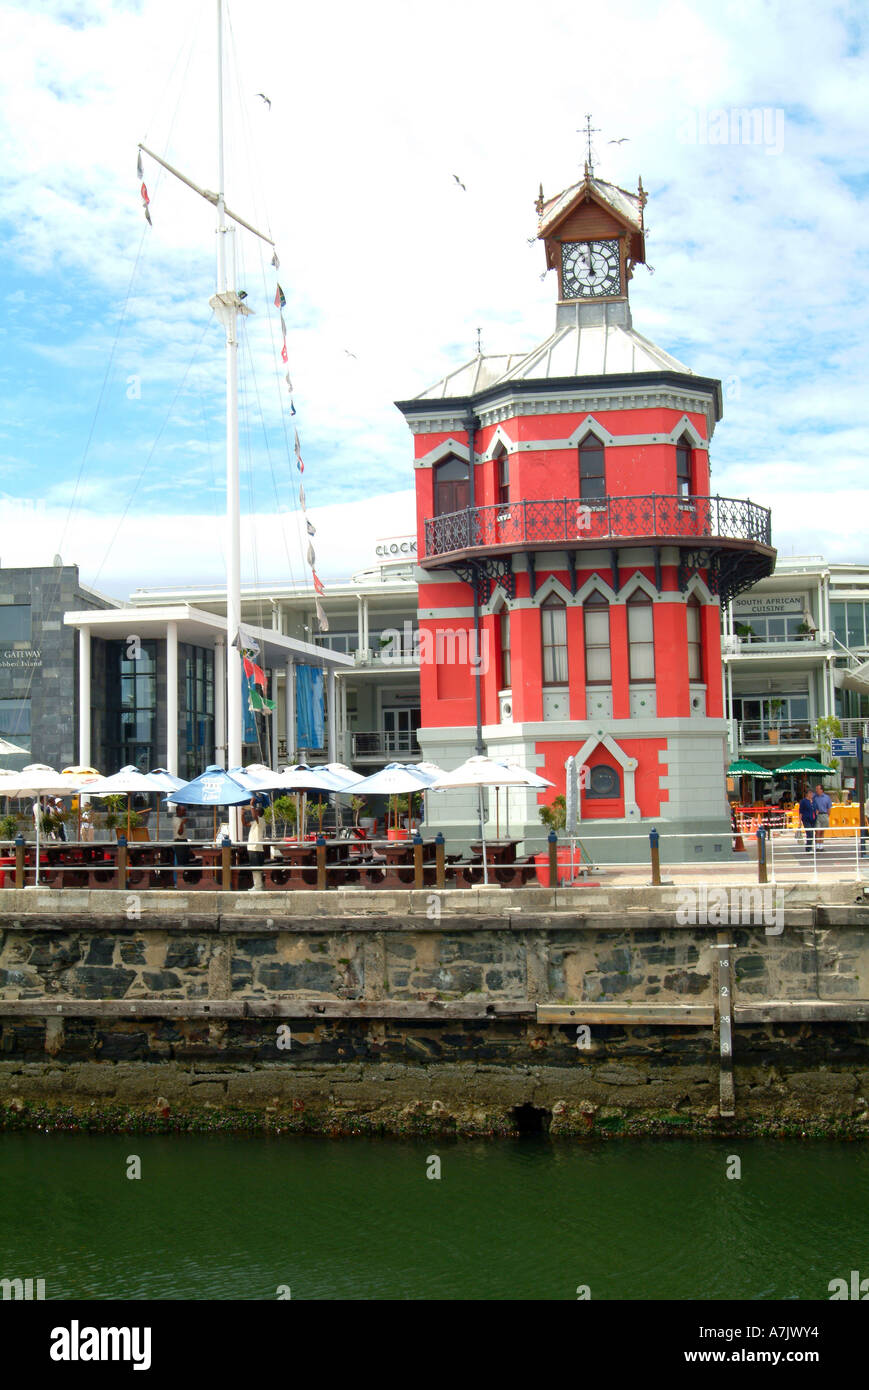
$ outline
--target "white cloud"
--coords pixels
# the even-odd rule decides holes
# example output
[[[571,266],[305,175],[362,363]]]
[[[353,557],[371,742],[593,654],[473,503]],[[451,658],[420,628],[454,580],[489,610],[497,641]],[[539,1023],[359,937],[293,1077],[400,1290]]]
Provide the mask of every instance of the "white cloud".
[[[267,0],[231,6],[226,190],[231,205],[278,240],[308,495],[318,501],[411,487],[412,441],[392,402],[421,390],[470,353],[480,325],[486,351],[529,349],[552,329],[553,276],[542,282],[533,203],[541,179],[548,195],[577,178],[583,158],[582,115],[594,112],[599,173],[631,188],[644,175],[653,277],[639,269],[631,290],[636,327],[703,373],[737,380],[713,444],[715,487],[771,504],[778,542],[802,549],[807,517],[822,531],[832,559],[858,558],[866,509],[865,385],[867,241],[862,145],[869,109],[865,69],[865,21],[853,6],[821,15],[815,7],[629,1],[599,19],[607,54],[587,63],[588,10],[561,0],[533,13],[517,0],[442,0],[435,13],[392,0],[290,8]],[[76,7],[3,3],[5,66],[0,102],[0,214],[6,227],[6,263],[27,282],[7,296],[21,340],[43,371],[24,379],[23,358],[3,365],[0,388],[16,427],[7,452],[32,493],[35,476],[46,498],[68,497],[82,457],[86,459],[69,537],[100,538],[132,498],[153,498],[163,529],[174,534],[169,502],[187,492],[191,519],[221,487],[222,353],[207,303],[213,288],[213,210],[145,158],[154,228],[144,226],[134,168],[139,138],[206,186],[215,187],[213,4],[156,0],[125,7],[107,0]],[[287,503],[269,251],[241,234],[239,279],[253,308],[241,363],[257,509],[264,514],[275,502],[258,414],[271,432],[269,450]],[[764,107],[784,115],[782,151],[686,140],[717,108]],[[132,583],[172,577],[172,551],[153,547],[128,519],[106,566],[129,570]],[[117,410],[129,373],[143,376],[140,415]],[[110,359],[109,384],[85,455],[94,409]],[[847,520],[839,524],[835,490],[848,497]]]

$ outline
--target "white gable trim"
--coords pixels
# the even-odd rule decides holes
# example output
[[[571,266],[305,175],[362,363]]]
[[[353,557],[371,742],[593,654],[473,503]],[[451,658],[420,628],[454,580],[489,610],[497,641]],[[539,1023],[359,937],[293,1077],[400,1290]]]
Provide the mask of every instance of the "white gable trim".
[[[477,455],[479,461],[489,461],[493,458],[498,447],[502,445],[508,454],[516,453],[517,445],[509,436],[499,423],[486,450]]]
[[[639,820],[641,816],[635,797],[635,777],[638,761],[625,753],[611,736],[599,731],[589,737],[575,755],[576,762],[579,768],[585,766],[586,759],[599,745],[603,745],[622,769],[624,778],[624,804],[626,820]],[[582,796],[578,800],[578,818],[582,813]]]
[[[592,592],[599,591],[611,605],[618,602],[618,598],[610,584],[598,574],[594,573],[577,591],[576,602],[584,604]]]
[[[585,418],[574,430],[565,442],[567,447],[577,446],[588,434],[594,435],[603,445],[613,445],[614,437],[589,413]]]
[[[692,595],[696,595],[704,604],[717,605],[720,603],[719,597],[712,594],[705,582],[701,576],[694,574],[687,585],[684,597],[686,602]]]
[[[466,462],[469,462],[469,453],[467,445],[451,438],[437,446],[424,455],[415,460],[414,468],[432,467],[447,458],[454,456]]]
[[[619,600],[626,603],[635,592],[642,591],[654,602],[658,599],[659,593],[649,579],[637,570],[623,585],[619,594]]]
[[[547,597],[553,594],[561,599],[569,606],[576,606],[576,601],[566,586],[551,573],[544,582],[535,591],[535,604],[539,607]]]
[[[699,433],[687,415],[683,415],[682,419],[673,429],[670,434],[670,440],[675,445],[683,436],[687,436],[691,442],[693,448],[708,449],[708,443]]]

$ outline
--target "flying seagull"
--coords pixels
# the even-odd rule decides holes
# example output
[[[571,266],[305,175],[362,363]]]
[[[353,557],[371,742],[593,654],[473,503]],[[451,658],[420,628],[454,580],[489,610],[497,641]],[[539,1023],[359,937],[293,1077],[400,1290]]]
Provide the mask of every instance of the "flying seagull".
[[[466,187],[457,174],[453,174],[452,176],[454,180],[457,184],[463,191],[467,191]]]
[[[261,93],[256,94],[266,103],[270,110],[271,105],[271,101],[265,94]]]
[[[345,354],[350,357],[355,358],[353,359],[358,360],[357,355],[349,350],[348,349],[344,349]]]
[[[629,137],[624,137],[614,140],[610,140],[606,143],[615,144],[619,144],[629,142]]]

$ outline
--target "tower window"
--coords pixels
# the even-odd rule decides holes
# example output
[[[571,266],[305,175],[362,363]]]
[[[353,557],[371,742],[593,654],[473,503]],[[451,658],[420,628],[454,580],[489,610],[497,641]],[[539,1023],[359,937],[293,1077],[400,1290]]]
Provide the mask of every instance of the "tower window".
[[[544,602],[541,608],[543,670],[543,685],[567,684],[568,676],[566,618],[566,608],[563,600],[551,595]]]
[[[510,614],[505,609],[500,616],[501,669],[501,689],[511,689],[511,661],[510,638]]]
[[[587,435],[579,447],[580,497],[583,501],[602,499],[606,496],[604,457],[604,447],[594,435]]]
[[[629,600],[627,604],[630,682],[654,682],[655,672],[653,626],[653,608],[650,599],[637,597]]]
[[[604,764],[597,764],[590,769],[589,784],[585,794],[588,799],[617,799],[621,793],[621,786],[619,774],[614,767]]]
[[[464,510],[469,504],[469,467],[467,462],[452,456],[435,467],[434,490],[435,515],[440,516]]]
[[[586,684],[609,684],[611,680],[610,626],[609,613],[609,605],[602,595],[595,591],[584,603],[584,624]]]
[[[696,599],[691,599],[688,604],[687,609],[688,676],[690,681],[700,681],[702,677],[702,647],[701,624],[701,608]]]
[[[692,494],[692,449],[688,438],[684,437],[676,444],[676,458],[677,492],[680,499],[688,500]]]
[[[503,507],[510,505],[510,463],[509,456],[503,448],[495,457],[496,468],[497,496],[498,505]]]

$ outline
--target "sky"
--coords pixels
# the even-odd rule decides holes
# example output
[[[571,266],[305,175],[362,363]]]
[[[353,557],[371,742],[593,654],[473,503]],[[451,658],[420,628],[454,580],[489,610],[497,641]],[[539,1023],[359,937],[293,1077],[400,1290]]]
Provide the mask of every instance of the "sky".
[[[296,417],[289,417],[270,247],[245,231],[236,234],[237,282],[251,308],[239,347],[243,581],[306,580],[291,432],[299,430],[319,573],[327,584],[373,563],[376,540],[412,530],[412,438],[393,402],[415,395],[473,354],[479,328],[484,352],[528,351],[553,331],[556,284],[535,238],[537,188],[550,197],[582,176],[585,113],[593,113],[595,173],[628,189],[646,186],[649,270],[638,266],[630,290],[634,327],[699,373],[723,380],[725,411],[711,446],[713,492],[770,505],[779,554],[822,554],[834,562],[867,562],[867,292],[869,87],[866,6],[747,0],[628,0],[610,9],[556,0],[541,8],[504,0],[290,6],[270,0],[229,0],[225,30],[226,203],[277,243]],[[219,582],[224,570],[224,345],[208,301],[215,288],[214,208],[144,156],[153,226],[145,224],[135,166],[140,141],[205,188],[217,188],[215,0],[0,0],[5,65],[0,101],[0,565],[78,563],[83,582],[122,599],[137,587]],[[740,127],[739,110],[759,113]]]

